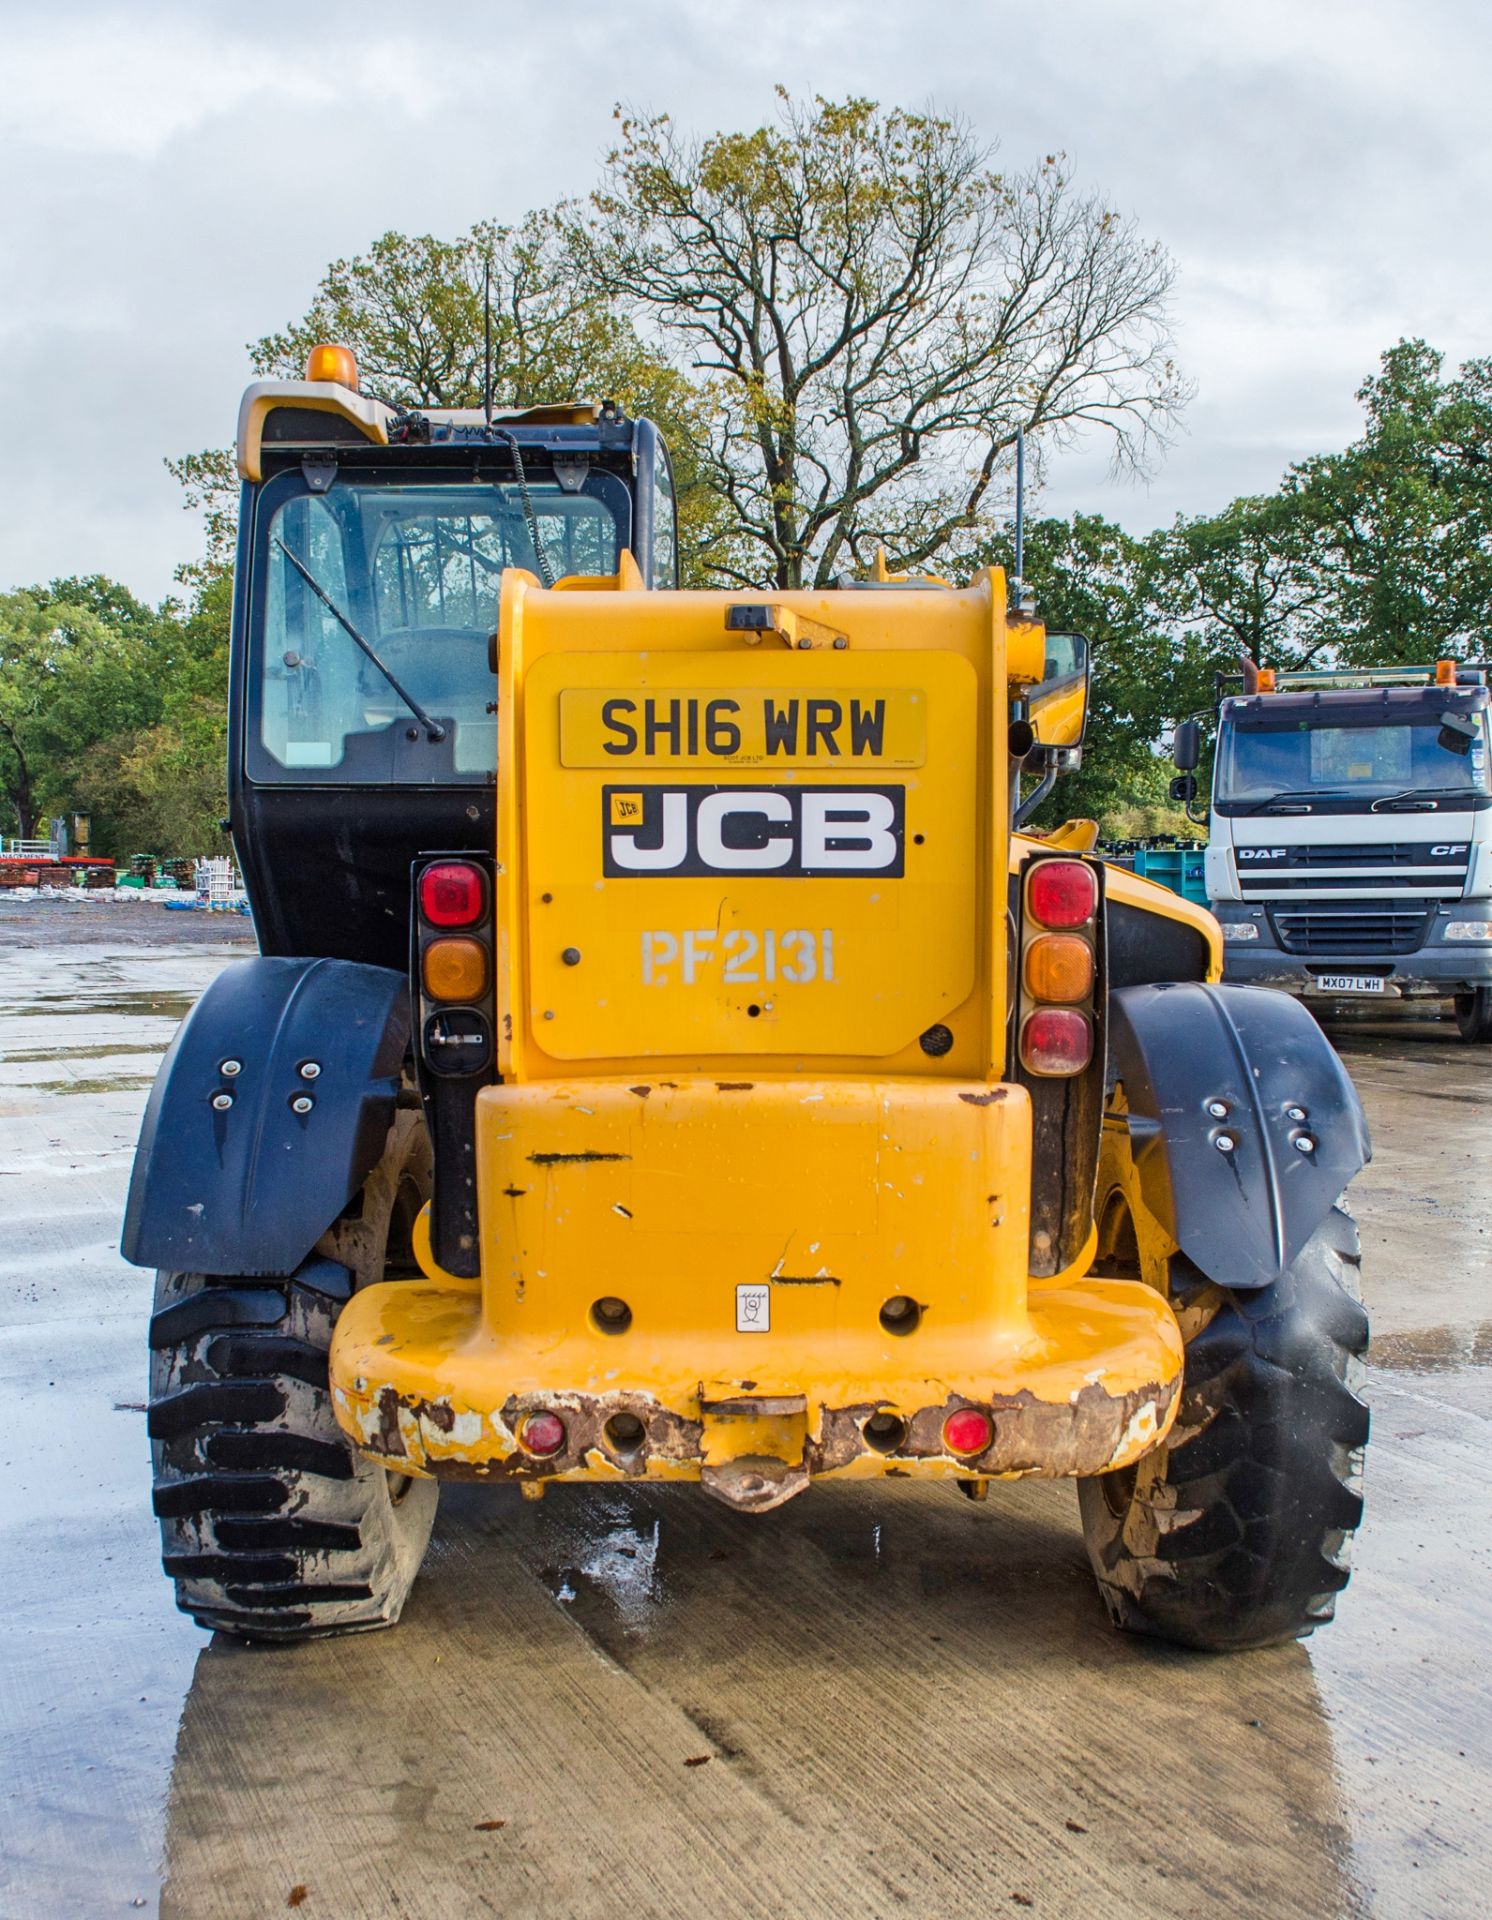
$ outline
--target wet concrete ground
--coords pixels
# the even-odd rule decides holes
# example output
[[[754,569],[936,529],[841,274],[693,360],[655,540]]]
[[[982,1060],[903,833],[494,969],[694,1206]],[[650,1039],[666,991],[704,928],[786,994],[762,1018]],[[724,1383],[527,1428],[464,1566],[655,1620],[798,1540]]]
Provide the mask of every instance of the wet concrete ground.
[[[1488,1455],[1492,1424],[1492,1057],[1428,1018],[1340,1022],[1335,1031],[1370,1110],[1378,1157],[1354,1188],[1376,1334],[1367,1522],[1339,1621],[1305,1644],[1227,1660],[1183,1655],[1113,1634],[1086,1569],[1071,1488],[1027,1483],[972,1507],[947,1489],[825,1486],[771,1517],[738,1517],[688,1489],[561,1489],[536,1505],[478,1488],[447,1492],[425,1572],[396,1631],[278,1651],[211,1640],[175,1612],[157,1563],[143,1412],[149,1281],[115,1252],[128,1160],[150,1076],[180,1011],[241,948],[76,945],[0,950],[0,1490],[0,1916],[105,1915],[140,1910],[212,1920],[300,1911],[309,1916],[861,1916],[1461,1915],[1485,1911],[1492,1776]]]

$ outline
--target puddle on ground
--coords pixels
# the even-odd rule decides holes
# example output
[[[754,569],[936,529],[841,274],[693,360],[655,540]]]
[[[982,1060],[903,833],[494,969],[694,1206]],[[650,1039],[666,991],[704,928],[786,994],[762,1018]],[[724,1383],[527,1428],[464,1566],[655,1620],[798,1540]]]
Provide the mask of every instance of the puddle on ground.
[[[70,1060],[109,1058],[130,1055],[148,1055],[157,1059],[163,1050],[158,1043],[144,1043],[138,1044],[115,1042],[108,1044],[85,1046],[61,1046],[30,1051],[0,1049],[0,1060],[7,1064],[40,1064]]]
[[[1393,1371],[1439,1373],[1492,1365],[1492,1320],[1465,1327],[1447,1326],[1374,1336],[1368,1355],[1372,1367]]]
[[[154,1079],[154,1067],[106,1078],[88,1079],[67,1079],[56,1081],[42,1081],[29,1084],[24,1090],[28,1093],[47,1093],[61,1096],[108,1093],[117,1091],[138,1089]]]
[[[28,1003],[6,1009],[11,1017],[56,1017],[60,1011],[91,1016],[104,1015],[135,1017],[152,1014],[163,1018],[182,1019],[200,997],[195,993],[153,993],[147,990],[120,993],[111,999],[92,999],[82,992],[65,994],[41,994],[33,996]]]

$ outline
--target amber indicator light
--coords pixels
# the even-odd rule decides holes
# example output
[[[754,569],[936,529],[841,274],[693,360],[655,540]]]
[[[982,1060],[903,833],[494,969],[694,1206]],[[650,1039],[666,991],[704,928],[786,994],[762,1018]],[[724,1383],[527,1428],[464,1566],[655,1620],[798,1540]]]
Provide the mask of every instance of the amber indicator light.
[[[1027,948],[1024,964],[1024,983],[1027,994],[1039,1001],[1071,1004],[1083,1001],[1091,994],[1094,981],[1093,952],[1087,941],[1077,934],[1040,934]]]
[[[431,999],[448,1002],[477,1000],[484,994],[487,982],[487,958],[484,948],[472,938],[436,939],[426,948],[422,958],[422,973],[425,992]]]

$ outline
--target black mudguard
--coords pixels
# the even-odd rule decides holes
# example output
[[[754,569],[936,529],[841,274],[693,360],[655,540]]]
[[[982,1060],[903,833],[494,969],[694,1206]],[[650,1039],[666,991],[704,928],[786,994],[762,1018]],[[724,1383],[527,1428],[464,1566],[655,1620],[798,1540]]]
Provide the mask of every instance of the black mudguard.
[[[1289,995],[1259,988],[1177,983],[1129,987],[1110,994],[1110,1077],[1122,1083],[1128,1104],[1130,1140],[1145,1204],[1204,1275],[1232,1289],[1260,1288],[1276,1282],[1323,1221],[1351,1179],[1372,1156],[1362,1105],[1344,1067],[1308,1010]]]
[[[216,1274],[287,1274],[298,1266],[377,1163],[393,1120],[410,1028],[408,979],[404,972],[339,960],[258,957],[224,969],[184,1021],[156,1077],[137,1147],[122,1237],[122,1255],[135,1264]],[[297,1113],[291,1102],[308,1100],[309,1110]]]

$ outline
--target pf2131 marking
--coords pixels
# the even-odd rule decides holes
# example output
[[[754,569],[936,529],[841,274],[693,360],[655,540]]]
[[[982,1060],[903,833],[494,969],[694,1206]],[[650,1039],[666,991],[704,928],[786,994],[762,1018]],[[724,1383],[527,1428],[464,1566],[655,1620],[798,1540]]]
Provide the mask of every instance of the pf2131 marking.
[[[835,976],[835,937],[832,929],[779,931],[732,928],[719,933],[714,929],[646,930],[641,935],[642,982],[647,986],[695,985],[718,970],[721,985],[748,985],[781,982],[796,984],[833,983]]]

